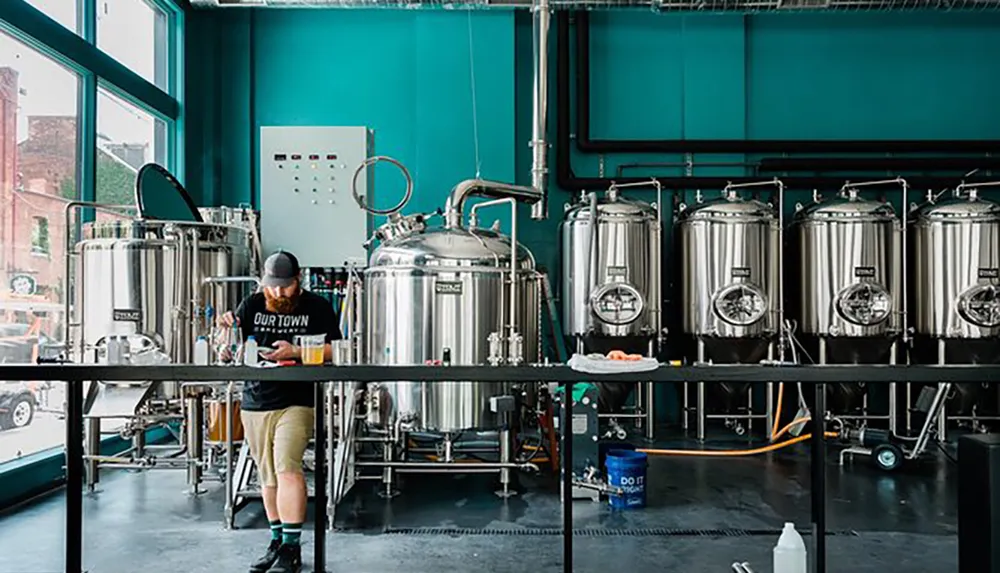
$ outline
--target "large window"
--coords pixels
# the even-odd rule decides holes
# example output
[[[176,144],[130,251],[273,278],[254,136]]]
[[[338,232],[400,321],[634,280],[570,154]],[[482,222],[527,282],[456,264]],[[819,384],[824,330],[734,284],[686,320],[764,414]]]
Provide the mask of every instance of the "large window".
[[[79,76],[47,56],[0,31],[0,362],[30,362],[40,355],[59,354],[63,337],[64,262],[66,239],[63,214],[67,202],[77,198]],[[0,381],[0,463],[63,443],[62,403],[63,384]]]
[[[26,0],[26,2],[41,11],[54,20],[69,29],[75,32],[79,32],[79,10],[83,0]]]
[[[99,89],[98,104],[97,140],[98,144],[96,197],[99,203],[114,205],[131,205],[135,203],[134,190],[137,171],[146,163],[166,164],[167,123],[151,114],[102,89]]]
[[[164,90],[168,90],[168,56],[170,48],[169,42],[168,15],[149,0],[98,0],[97,23],[97,44],[99,48],[145,79]]]
[[[67,241],[77,237],[77,222],[68,233],[65,221],[66,202],[78,199],[111,203],[132,203],[136,172],[144,163],[157,162],[171,169],[184,143],[177,139],[182,107],[177,90],[183,62],[178,48],[183,12],[172,0],[0,0],[0,363],[32,363],[37,357],[63,354],[67,318],[63,312],[67,289],[65,273]],[[59,447],[64,443],[64,384],[0,380],[0,507],[57,479],[62,473]],[[80,214],[86,221],[96,216],[89,210]],[[63,28],[73,31],[80,39],[68,38]],[[27,474],[40,481],[30,484],[24,482]]]

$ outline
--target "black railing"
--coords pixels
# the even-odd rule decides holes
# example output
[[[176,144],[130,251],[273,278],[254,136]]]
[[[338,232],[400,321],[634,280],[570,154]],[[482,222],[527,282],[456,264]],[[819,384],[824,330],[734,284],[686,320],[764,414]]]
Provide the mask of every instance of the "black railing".
[[[657,383],[695,382],[800,382],[814,385],[816,412],[825,412],[825,384],[863,380],[872,383],[906,382],[919,383],[954,382],[980,382],[1000,380],[1000,366],[744,366],[703,366],[663,367],[651,372],[608,375],[581,374],[565,366],[490,367],[423,367],[342,366],[258,369],[246,367],[184,366],[159,366],[147,367],[72,365],[28,366],[0,365],[0,380],[28,380],[63,381],[68,383],[66,422],[66,499],[65,572],[82,573],[83,471],[83,383],[92,380],[117,381],[221,381],[266,380],[309,383],[348,381],[361,382],[388,382],[400,380],[434,383],[462,380],[499,381],[556,382],[564,387],[565,396],[571,396],[573,384],[584,379],[591,382],[614,381],[651,381]],[[826,491],[825,476],[826,442],[821,428],[815,428],[811,440],[811,515],[814,573],[826,573]],[[572,461],[571,432],[563,432],[561,437],[563,532],[563,568],[566,573],[573,571]],[[318,509],[327,507],[324,408],[316,408],[316,427],[315,502]],[[325,573],[327,514],[321,509],[315,512],[314,570],[318,573]],[[317,405],[324,402],[323,384],[316,384]],[[564,399],[562,406],[565,418],[569,418],[570,401]]]

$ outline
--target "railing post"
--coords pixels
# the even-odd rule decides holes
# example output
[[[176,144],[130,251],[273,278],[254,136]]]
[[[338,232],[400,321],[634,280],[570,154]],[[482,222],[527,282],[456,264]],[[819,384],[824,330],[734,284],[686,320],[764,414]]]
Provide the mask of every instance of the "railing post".
[[[812,529],[814,548],[814,573],[826,573],[826,453],[825,424],[826,400],[825,383],[819,382],[814,385],[815,397],[815,405],[813,411],[813,428],[811,441],[812,449],[810,458],[812,475],[811,484],[811,501]]]
[[[326,573],[326,556],[327,508],[328,503],[326,470],[326,448],[325,439],[326,435],[325,420],[326,415],[325,388],[323,382],[314,382],[315,406],[315,458],[314,480],[315,484],[314,505],[314,572],[319,573]]]

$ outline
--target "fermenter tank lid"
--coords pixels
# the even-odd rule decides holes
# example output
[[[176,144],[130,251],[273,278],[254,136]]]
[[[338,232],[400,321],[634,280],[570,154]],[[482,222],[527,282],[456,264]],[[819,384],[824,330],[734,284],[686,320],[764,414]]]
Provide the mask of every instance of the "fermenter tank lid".
[[[940,221],[945,220],[954,220],[958,219],[965,220],[977,219],[1000,220],[1000,204],[982,198],[975,194],[964,196],[954,196],[935,203],[927,203],[919,210],[918,215],[920,219]]]
[[[854,220],[865,219],[890,220],[895,218],[894,209],[890,203],[865,199],[853,193],[839,194],[835,197],[815,203],[798,212],[796,216],[800,219],[849,219]]]
[[[684,209],[679,214],[679,218],[683,220],[712,219],[739,218],[771,218],[775,216],[775,210],[767,203],[754,199],[743,199],[733,193],[723,197],[695,204]]]
[[[506,268],[510,262],[510,240],[508,236],[484,229],[473,230],[462,228],[453,229],[443,228],[435,228],[424,232],[407,235],[381,244],[371,255],[370,268],[402,266],[409,267],[471,267]],[[532,254],[520,243],[518,250],[519,268],[534,268],[534,260]]]
[[[601,216],[641,217],[656,218],[656,210],[654,206],[645,202],[622,197],[609,198],[605,196],[598,199],[597,205]],[[590,205],[589,200],[581,200],[569,207],[566,214],[567,218],[572,220],[589,219],[590,215]]]

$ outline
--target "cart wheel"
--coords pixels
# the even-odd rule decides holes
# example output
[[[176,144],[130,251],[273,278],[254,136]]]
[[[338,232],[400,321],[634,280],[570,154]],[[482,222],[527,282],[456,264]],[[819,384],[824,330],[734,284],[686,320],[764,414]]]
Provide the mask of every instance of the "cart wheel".
[[[903,460],[903,452],[896,446],[892,444],[882,444],[873,449],[872,458],[877,466],[884,471],[892,471],[899,467]]]

